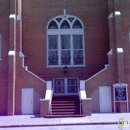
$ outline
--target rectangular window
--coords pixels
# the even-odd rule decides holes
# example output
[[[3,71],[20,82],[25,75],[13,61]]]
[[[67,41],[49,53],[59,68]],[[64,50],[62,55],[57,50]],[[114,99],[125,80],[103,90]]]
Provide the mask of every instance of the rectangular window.
[[[73,60],[74,64],[75,65],[80,65],[84,64],[83,61],[83,36],[81,35],[73,35],[73,50],[74,60],[73,58],[74,62]]]
[[[71,63],[71,61],[70,50],[71,52],[70,47],[70,35],[61,35],[61,65],[70,65]]]
[[[58,65],[58,35],[49,35],[48,38],[48,61],[49,59],[48,63],[49,61],[49,65]]]
[[[69,66],[73,65],[71,66],[80,66],[84,65],[84,48],[83,35],[81,34],[73,34],[69,35],[67,34],[64,34],[60,35],[48,35],[48,43],[47,47],[48,53],[47,51],[48,55],[48,65],[51,66],[65,66],[65,65]]]

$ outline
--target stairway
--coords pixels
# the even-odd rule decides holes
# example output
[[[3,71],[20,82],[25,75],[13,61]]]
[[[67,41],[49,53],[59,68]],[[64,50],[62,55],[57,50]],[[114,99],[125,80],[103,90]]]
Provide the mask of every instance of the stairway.
[[[47,117],[78,117],[83,115],[80,115],[80,104],[79,97],[77,96],[53,96],[52,101],[51,108],[52,106],[52,114],[50,115],[45,116]]]

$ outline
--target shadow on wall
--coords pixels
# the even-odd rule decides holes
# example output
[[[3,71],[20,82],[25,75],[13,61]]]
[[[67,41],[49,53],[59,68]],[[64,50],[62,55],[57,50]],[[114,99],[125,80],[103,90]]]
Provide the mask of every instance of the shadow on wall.
[[[41,97],[35,90],[34,92],[34,96],[33,94],[34,98],[33,101],[34,99],[34,107],[33,105],[34,109],[34,114],[40,114],[40,101]]]
[[[100,109],[99,98],[99,89],[96,89],[92,94],[92,113],[100,113]]]

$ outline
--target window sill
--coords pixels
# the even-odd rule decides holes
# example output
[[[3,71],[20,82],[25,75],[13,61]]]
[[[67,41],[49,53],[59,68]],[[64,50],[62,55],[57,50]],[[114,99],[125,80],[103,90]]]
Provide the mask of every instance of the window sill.
[[[86,65],[47,65],[46,68],[58,68],[67,66],[68,67],[86,67]]]

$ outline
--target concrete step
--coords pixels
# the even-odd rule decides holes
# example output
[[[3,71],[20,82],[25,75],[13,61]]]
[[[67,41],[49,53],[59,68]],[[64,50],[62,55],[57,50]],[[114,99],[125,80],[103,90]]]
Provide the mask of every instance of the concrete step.
[[[53,97],[52,100],[52,105],[51,103],[52,107],[52,113],[51,117],[55,116],[62,117],[63,115],[69,117],[73,115],[80,115],[80,104],[79,97],[77,96],[71,96],[73,97],[67,96],[63,96],[59,97]]]
[[[76,112],[80,111],[80,110],[76,108],[77,109],[71,109],[73,108],[69,109],[61,109],[57,108],[59,109],[52,109],[52,112]]]
[[[74,111],[70,112],[64,111],[66,112],[52,112],[52,115],[76,115],[74,114],[80,115],[80,112],[72,112]]]
[[[73,115],[46,115],[43,117],[48,118],[55,118],[68,117],[83,117],[83,115],[77,114]]]
[[[70,109],[75,108],[73,109],[79,108],[79,106],[73,105],[66,105],[68,106],[64,105],[60,106],[57,104],[57,106],[52,106],[52,109]]]

